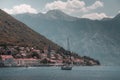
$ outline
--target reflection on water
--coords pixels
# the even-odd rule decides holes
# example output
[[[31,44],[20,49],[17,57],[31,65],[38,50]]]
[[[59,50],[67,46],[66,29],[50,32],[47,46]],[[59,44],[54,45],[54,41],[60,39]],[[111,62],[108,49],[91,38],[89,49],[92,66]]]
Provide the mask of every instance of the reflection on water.
[[[95,66],[93,67],[72,67],[74,68],[70,71],[63,70],[62,71],[60,67],[35,67],[23,68],[25,67],[21,68],[1,68],[0,71],[0,80],[120,80],[120,67],[106,66]]]

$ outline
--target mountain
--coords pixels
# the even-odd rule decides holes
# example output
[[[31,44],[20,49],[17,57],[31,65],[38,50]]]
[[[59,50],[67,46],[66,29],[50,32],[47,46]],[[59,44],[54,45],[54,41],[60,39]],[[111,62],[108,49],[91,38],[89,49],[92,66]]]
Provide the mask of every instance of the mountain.
[[[120,18],[120,13],[118,14],[114,17],[114,20],[118,20],[119,22]]]
[[[8,55],[13,54],[11,55],[15,58],[34,58],[36,57],[38,59],[42,58],[39,56],[43,54],[40,54],[36,52],[33,51],[35,50],[24,50],[25,51],[18,49],[22,46],[23,47],[28,47],[28,48],[29,49],[29,47],[35,47],[33,48],[39,49],[46,55],[43,50],[48,47],[48,51],[51,51],[51,53],[54,53],[53,49],[54,51],[55,49],[55,53],[57,53],[52,55],[60,54],[60,58],[61,57],[63,58],[63,62],[67,61],[70,56],[71,56],[73,60],[73,58],[78,60],[79,59],[85,62],[78,62],[82,65],[92,66],[95,65],[100,65],[100,62],[99,61],[94,59],[87,56],[85,56],[81,57],[81,56],[73,52],[68,51],[54,43],[38,33],[33,30],[23,23],[17,20],[3,11],[1,9],[0,11],[0,48],[1,46],[0,52],[1,56],[4,55]],[[48,60],[50,60],[46,62],[48,62],[53,59],[51,57],[50,59],[47,55],[48,58],[46,59],[45,57],[45,63],[47,59]],[[74,62],[75,65],[79,63]],[[15,48],[15,46],[18,46],[18,48]],[[53,58],[57,61],[58,59]],[[21,55],[23,54],[27,56],[25,56]],[[0,56],[0,60],[2,59]],[[20,52],[22,51],[23,53]],[[28,15],[30,15],[29,13]],[[51,50],[52,48],[52,52]],[[44,64],[44,61],[43,62]],[[2,66],[3,68],[3,65]]]
[[[26,46],[30,46],[34,47],[35,46],[42,49],[43,48],[48,45],[51,45],[54,49],[58,49],[59,47],[59,46],[46,38],[38,33],[31,29],[27,26],[21,22],[15,19],[6,13],[1,10],[0,11],[0,45],[6,44],[11,45],[15,45]]]
[[[59,10],[52,10],[48,11],[45,15],[45,17],[49,18],[47,19],[60,20],[73,21],[79,19],[75,17],[72,17]]]
[[[15,18],[23,22],[31,27],[31,28],[45,36],[49,39],[63,47],[67,49],[66,42],[66,40],[69,36],[70,42],[70,50],[80,54],[80,55],[84,55],[92,57],[99,60],[102,64],[103,65],[120,65],[120,60],[119,62],[120,56],[120,18],[119,14],[115,17],[111,19],[97,20],[92,20],[81,18],[76,18],[68,15],[58,10],[53,10],[51,11],[50,11],[45,14],[40,13],[38,14],[27,14],[13,15]]]

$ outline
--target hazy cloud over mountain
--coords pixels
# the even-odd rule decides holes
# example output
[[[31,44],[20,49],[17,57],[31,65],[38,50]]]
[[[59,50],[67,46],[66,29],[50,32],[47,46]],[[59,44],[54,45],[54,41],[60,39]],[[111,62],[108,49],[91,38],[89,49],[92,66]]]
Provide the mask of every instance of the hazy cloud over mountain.
[[[119,12],[120,14],[120,8],[119,1],[117,0],[42,0],[44,1],[40,0],[34,0],[36,1],[27,0],[21,0],[19,1],[15,0],[9,1],[11,0],[0,0],[1,4],[0,2],[0,8],[10,14],[17,14],[30,13],[34,14],[41,13],[46,13],[47,11],[59,9],[58,10],[64,11],[63,12],[75,17],[84,18],[88,18],[93,20],[97,19],[99,20],[105,18],[109,18],[107,17],[111,18],[109,17],[114,16]]]
[[[83,1],[77,0],[68,0],[65,2],[59,0],[57,1],[53,1],[55,2],[48,3],[45,5],[45,9],[48,10],[58,9],[64,11],[62,12],[71,13],[75,13],[82,12],[86,12],[99,8],[104,6],[103,3],[104,2],[98,1],[94,2],[92,5],[88,6],[85,5],[87,4]]]
[[[11,9],[4,8],[3,10],[10,14],[17,14],[28,13],[32,13],[37,14],[38,13],[36,9],[32,8],[30,5],[24,4],[19,5],[15,6]]]
[[[120,13],[120,11],[117,12]]]
[[[86,14],[81,17],[84,18],[88,18],[94,20],[98,19],[99,20],[104,18],[108,18],[108,16],[104,13],[93,13],[89,14]]]

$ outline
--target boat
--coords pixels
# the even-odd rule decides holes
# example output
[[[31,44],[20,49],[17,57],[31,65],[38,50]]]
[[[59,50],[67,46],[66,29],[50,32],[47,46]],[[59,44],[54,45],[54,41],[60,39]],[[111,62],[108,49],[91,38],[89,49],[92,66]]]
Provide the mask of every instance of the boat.
[[[65,62],[67,63],[61,66],[61,70],[72,70],[71,57],[70,55],[70,61],[69,62]],[[68,51],[70,51],[70,48],[69,45],[70,47],[69,42],[69,38],[67,39]],[[71,64],[68,64],[69,63]]]
[[[62,67],[61,65],[61,70],[72,70],[72,66],[68,65],[63,65]]]

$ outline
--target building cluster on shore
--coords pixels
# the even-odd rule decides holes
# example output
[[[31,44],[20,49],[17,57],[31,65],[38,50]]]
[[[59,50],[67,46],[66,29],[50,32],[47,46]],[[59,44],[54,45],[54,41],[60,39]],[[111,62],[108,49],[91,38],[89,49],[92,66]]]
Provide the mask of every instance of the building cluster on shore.
[[[85,59],[78,57],[79,58],[72,56],[64,55],[56,52],[56,51],[49,48],[49,46],[44,48],[43,50],[36,49],[33,47],[29,47],[13,46],[0,46],[0,65],[1,67],[8,66],[17,67],[18,65],[18,67],[22,66],[20,67],[25,66],[55,66],[53,65],[57,66],[61,66],[62,65],[66,62],[73,62],[74,65],[88,65],[86,64],[93,65],[97,65],[99,64],[94,61],[95,60],[90,59],[92,60]]]

